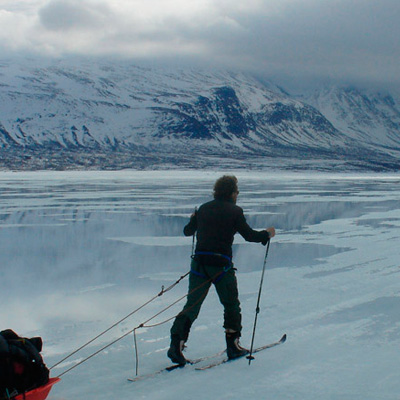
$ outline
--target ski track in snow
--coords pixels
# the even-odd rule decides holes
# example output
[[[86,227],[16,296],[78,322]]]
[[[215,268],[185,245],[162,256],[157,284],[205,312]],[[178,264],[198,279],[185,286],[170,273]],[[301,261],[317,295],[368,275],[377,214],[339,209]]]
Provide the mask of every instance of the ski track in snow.
[[[171,399],[217,399],[398,400],[400,391],[400,333],[399,244],[400,234],[399,175],[337,174],[294,174],[233,171],[239,177],[240,193],[239,204],[243,207],[251,225],[260,229],[273,224],[279,229],[270,247],[255,340],[256,347],[277,340],[285,333],[289,336],[284,345],[258,353],[250,367],[245,359],[206,371],[196,371],[192,366],[133,383],[126,380],[135,375],[135,354],[132,334],[65,375],[52,390],[48,400]],[[125,171],[113,173],[79,172],[0,173],[0,261],[2,266],[0,298],[2,305],[0,312],[1,329],[11,328],[23,336],[43,336],[45,361],[50,366],[167,287],[188,270],[192,241],[179,235],[194,207],[209,199],[213,182],[223,172],[141,172]],[[265,248],[257,244],[248,244],[236,237],[234,251],[243,315],[242,345],[249,347]],[[222,309],[212,288],[192,330],[186,352],[188,359],[215,353],[224,348]],[[173,290],[162,296],[79,353],[52,370],[53,377],[135,327],[185,293],[188,285],[186,279]],[[171,321],[158,327],[138,329],[139,372],[145,375],[170,364],[166,356]],[[181,310],[182,302],[152,322],[157,323],[173,316]]]

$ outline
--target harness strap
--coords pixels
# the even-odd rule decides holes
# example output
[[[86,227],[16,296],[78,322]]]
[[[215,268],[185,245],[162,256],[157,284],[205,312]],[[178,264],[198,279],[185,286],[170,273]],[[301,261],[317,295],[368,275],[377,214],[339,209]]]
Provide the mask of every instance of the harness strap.
[[[224,267],[220,274],[212,281],[214,285],[215,284],[218,283],[229,270],[233,267],[232,258],[226,255],[214,252],[198,251],[199,252],[195,252],[195,254],[191,257],[193,258],[197,255],[209,255],[221,257],[226,259],[230,262],[229,263],[228,265]],[[210,279],[206,275],[200,272],[196,271],[195,271],[192,267],[190,272],[197,276],[201,277],[204,279]]]
[[[219,253],[213,252],[201,251],[197,251],[196,250],[195,255],[211,255],[225,258],[226,259],[232,264],[232,258],[226,255]]]

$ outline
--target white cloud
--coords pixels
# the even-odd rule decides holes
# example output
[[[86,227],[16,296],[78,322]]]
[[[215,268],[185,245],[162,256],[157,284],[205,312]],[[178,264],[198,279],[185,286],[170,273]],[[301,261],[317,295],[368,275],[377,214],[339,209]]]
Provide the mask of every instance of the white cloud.
[[[30,17],[26,15],[19,15],[16,13],[2,9],[0,9],[0,52],[2,47],[17,51],[29,47],[30,43],[29,38],[26,33],[29,32],[34,24],[34,20]]]

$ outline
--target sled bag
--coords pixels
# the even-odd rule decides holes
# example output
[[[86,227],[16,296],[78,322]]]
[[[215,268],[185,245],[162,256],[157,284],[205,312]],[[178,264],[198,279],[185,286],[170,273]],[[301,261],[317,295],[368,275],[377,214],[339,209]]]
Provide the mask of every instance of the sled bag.
[[[43,385],[49,381],[49,371],[44,363],[40,353],[42,349],[42,340],[40,337],[28,338],[19,337],[14,331],[8,329],[0,332],[0,400],[7,399],[19,393],[23,393]]]

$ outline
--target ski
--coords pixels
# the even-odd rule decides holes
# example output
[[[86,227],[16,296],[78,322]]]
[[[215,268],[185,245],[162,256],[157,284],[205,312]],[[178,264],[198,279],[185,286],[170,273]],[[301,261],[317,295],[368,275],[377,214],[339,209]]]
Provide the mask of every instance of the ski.
[[[128,378],[129,383],[130,382],[134,382],[149,378],[151,378],[163,373],[170,372],[176,369],[184,368],[185,366],[186,365],[175,364],[174,364],[167,367],[161,369],[155,372],[137,376],[134,378]],[[222,356],[226,351],[227,350],[223,350],[215,354],[198,358],[197,359],[187,360],[187,365],[194,365],[206,360],[217,357]]]
[[[155,372],[150,373],[138,376],[134,378],[128,378],[128,382],[136,382],[144,379],[151,378],[163,373],[170,372],[176,369],[180,369],[185,367],[185,365],[174,364],[167,367],[165,367]],[[187,360],[187,365],[195,365],[210,359],[219,357],[223,355],[227,350],[223,350],[213,355],[206,356],[191,360]],[[205,366],[194,368],[197,370],[204,370],[209,369],[222,364],[236,360],[244,357],[248,355],[246,355],[230,360],[226,358],[219,360]],[[279,341],[268,344],[257,348],[253,350],[253,354],[259,352],[263,350],[277,346],[285,342],[287,337],[285,333]]]
[[[244,357],[248,358],[248,354],[245,354],[245,355],[232,359],[225,358],[214,362],[205,366],[194,368],[197,370],[206,370],[228,362],[231,362],[240,359]],[[275,342],[253,349],[253,354],[261,351],[267,349],[277,346],[285,342],[287,338],[287,334],[284,334],[279,341]]]

